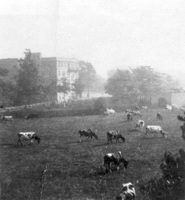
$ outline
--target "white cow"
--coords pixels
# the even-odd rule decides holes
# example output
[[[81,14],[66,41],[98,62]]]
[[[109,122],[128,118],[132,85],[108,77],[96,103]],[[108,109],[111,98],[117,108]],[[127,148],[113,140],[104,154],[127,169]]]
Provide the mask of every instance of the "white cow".
[[[105,112],[103,113],[107,115],[114,114],[116,113],[115,110],[111,109],[113,108],[109,109],[107,108]]]
[[[13,119],[13,116],[11,116],[1,115],[1,121],[11,121],[12,123]]]
[[[115,198],[118,200],[135,200],[136,194],[134,186],[131,182],[123,184],[122,183],[122,188],[120,194]]]
[[[142,120],[138,120],[138,121],[135,126],[135,129],[138,128],[142,129],[141,130],[142,132],[145,125],[145,122]]]
[[[166,105],[166,109],[170,111],[170,113],[173,109],[174,108],[170,105]]]
[[[34,140],[37,140],[39,145],[41,139],[37,136],[35,132],[19,132],[18,135],[18,139],[17,143],[19,146],[19,142],[20,143],[22,147],[22,141],[27,140],[25,141],[30,141],[30,143],[33,143]]]
[[[162,126],[154,125],[147,125],[146,128],[146,133],[145,133],[147,136],[148,132],[157,133],[162,133],[160,134],[164,137],[168,137],[167,136],[166,132],[163,131],[161,127]]]

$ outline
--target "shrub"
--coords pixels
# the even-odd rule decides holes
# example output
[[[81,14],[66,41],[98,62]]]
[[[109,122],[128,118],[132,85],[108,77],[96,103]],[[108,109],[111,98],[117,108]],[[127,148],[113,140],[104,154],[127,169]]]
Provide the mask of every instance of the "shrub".
[[[164,157],[164,161],[161,163],[160,168],[162,172],[162,177],[158,179],[156,178],[152,178],[148,183],[140,185],[140,190],[143,194],[147,194],[154,200],[175,200],[173,199],[179,200],[183,200],[185,196],[185,190],[184,192],[185,184],[185,153],[184,149],[180,149],[178,157],[173,156],[170,152],[165,152]]]

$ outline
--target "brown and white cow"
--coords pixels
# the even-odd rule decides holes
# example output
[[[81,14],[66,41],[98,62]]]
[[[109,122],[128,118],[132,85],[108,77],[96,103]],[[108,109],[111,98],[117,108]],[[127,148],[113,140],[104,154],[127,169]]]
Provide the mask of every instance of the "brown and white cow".
[[[107,132],[107,140],[108,144],[110,141],[112,144],[112,140],[114,140],[115,138],[116,142],[117,144],[121,138],[122,142],[125,142],[125,138],[121,135],[122,134],[118,132],[120,131],[111,130]]]
[[[81,129],[83,130],[79,130],[80,138],[80,143],[81,141],[81,137],[86,137],[92,139],[93,137],[98,140],[98,135],[95,133],[96,132],[91,129]]]
[[[163,117],[161,113],[159,111],[156,116],[156,120],[163,120]]]
[[[135,200],[136,194],[134,186],[131,182],[127,183],[122,184],[122,188],[119,195],[115,198],[118,200]]]
[[[124,159],[122,155],[121,151],[116,152],[118,153],[109,153],[104,156],[103,161],[103,165],[108,171],[112,172],[112,167],[113,163],[115,167],[116,166],[117,171],[118,171],[120,167],[119,166],[122,162],[124,166],[124,169],[126,169],[129,163],[129,162]]]
[[[1,115],[1,119],[0,117],[1,121],[9,121],[13,122],[13,116]]]
[[[138,121],[135,126],[135,129],[138,128],[142,129],[140,130],[143,131],[143,129],[145,125],[145,124],[144,120],[138,120]]]
[[[30,141],[28,142],[33,143],[34,140],[37,140],[38,144],[39,144],[41,140],[40,137],[37,136],[35,132],[19,132],[18,135],[18,139],[17,144],[19,145],[20,143],[22,147],[23,144],[21,143],[24,141]]]

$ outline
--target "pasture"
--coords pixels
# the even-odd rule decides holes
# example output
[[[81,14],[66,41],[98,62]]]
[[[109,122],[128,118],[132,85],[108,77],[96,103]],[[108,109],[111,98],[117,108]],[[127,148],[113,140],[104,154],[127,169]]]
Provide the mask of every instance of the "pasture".
[[[181,137],[182,133],[179,127],[182,123],[177,120],[177,114],[182,114],[181,111],[170,112],[165,110],[156,110],[153,109],[149,111],[145,110],[141,111],[143,120],[145,121],[145,125],[160,125],[168,134],[168,138],[164,138],[159,134],[149,133],[146,137],[144,133],[134,129],[134,127],[139,117],[135,116],[133,121],[127,122],[126,113],[118,113],[108,116],[91,116],[46,118],[32,119],[28,120],[22,119],[16,119],[12,122],[6,122],[0,123],[0,150],[1,172],[1,200],[29,200],[71,200],[88,200],[92,199],[103,200],[113,200],[120,191],[122,183],[132,182],[135,186],[136,192],[136,199],[140,199],[145,200],[150,198],[142,195],[139,190],[139,184],[146,181],[155,176],[159,177],[161,174],[159,167],[165,151],[168,150],[175,154],[181,148],[185,148],[185,142]],[[128,169],[117,171],[103,175],[99,174],[99,168],[102,163],[103,156],[107,153],[121,151],[125,159],[129,161]],[[35,131],[41,138],[41,144],[36,143],[27,146],[26,141],[23,146],[17,146],[17,133],[21,131]],[[126,139],[125,143],[119,143],[107,144],[106,133],[109,130],[119,130]],[[97,129],[99,140],[83,138],[81,143],[79,140],[78,130],[88,128]],[[160,111],[163,116],[163,121],[156,121],[156,113]]]

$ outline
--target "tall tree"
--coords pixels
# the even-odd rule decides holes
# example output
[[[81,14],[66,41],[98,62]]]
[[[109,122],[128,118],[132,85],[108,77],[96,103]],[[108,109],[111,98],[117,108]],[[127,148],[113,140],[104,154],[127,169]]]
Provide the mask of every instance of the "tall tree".
[[[149,66],[141,66],[134,69],[132,69],[133,77],[135,84],[140,92],[140,99],[145,100],[150,102],[152,95],[153,94],[154,94],[160,89],[162,84],[162,80],[160,75],[158,72],[154,71],[154,69]]]
[[[0,98],[1,100],[0,104],[8,104],[13,102],[15,94],[16,89],[14,83],[9,80],[8,80],[7,76],[8,78],[8,72],[10,72],[6,69],[0,68]]]
[[[136,102],[137,100],[137,93],[139,92],[137,89],[133,80],[133,76],[131,72],[128,70],[120,70],[118,69],[110,76],[106,83],[105,88],[106,92],[111,95],[117,100],[124,101],[129,101]]]
[[[84,84],[87,89],[87,97],[89,97],[90,93],[90,88],[95,78],[96,72],[92,64],[88,62],[82,61],[79,62],[80,68],[79,76],[83,84]]]
[[[34,60],[31,59],[31,51],[27,49],[26,48],[25,54],[25,58],[19,60],[20,69],[18,70],[17,83],[17,90],[18,88],[17,95],[17,102],[18,104],[23,103],[29,104],[35,101],[38,94],[39,88],[38,82],[39,78],[37,68],[35,63]]]
[[[78,78],[78,80],[77,78],[73,84],[72,83],[73,89],[73,90],[76,94],[76,97],[79,97],[77,96],[82,97],[82,94],[84,90],[85,86],[80,78]]]
[[[66,101],[66,96],[71,89],[71,86],[67,78],[65,77],[64,77],[60,80],[60,84],[58,86],[58,91],[59,93],[63,93],[64,102],[64,106]]]

